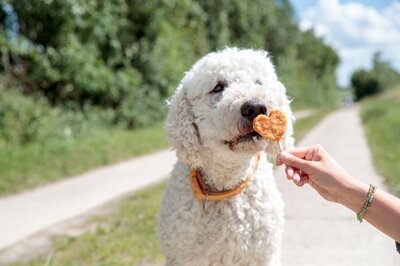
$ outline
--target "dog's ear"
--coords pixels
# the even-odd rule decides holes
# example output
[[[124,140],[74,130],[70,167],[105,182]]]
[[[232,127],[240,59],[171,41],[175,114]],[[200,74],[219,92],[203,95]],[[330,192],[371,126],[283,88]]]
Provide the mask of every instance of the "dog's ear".
[[[166,121],[166,130],[170,143],[174,149],[176,149],[178,158],[185,162],[187,164],[193,167],[197,166],[199,163],[199,158],[198,149],[199,141],[196,132],[195,117],[192,111],[192,104],[187,96],[186,91],[182,84],[181,84],[176,91],[170,100],[169,104],[169,110]]]
[[[278,90],[281,97],[278,101],[278,108],[285,113],[287,120],[287,129],[285,133],[280,142],[284,150],[292,148],[294,144],[293,131],[293,123],[295,119],[290,107],[291,100],[289,100],[286,94],[286,89],[282,83],[278,81],[276,84]],[[278,153],[280,152],[278,143],[271,141],[269,141],[267,148],[267,153],[271,158],[275,158]]]

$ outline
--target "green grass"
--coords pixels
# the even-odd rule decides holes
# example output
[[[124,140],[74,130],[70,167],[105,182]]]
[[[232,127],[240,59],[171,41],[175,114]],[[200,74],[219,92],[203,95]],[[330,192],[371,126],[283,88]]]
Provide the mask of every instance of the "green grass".
[[[26,262],[17,262],[14,266],[31,265],[48,265],[61,266],[74,265],[97,266],[139,265],[149,263],[162,264],[163,260],[160,250],[157,237],[155,232],[157,224],[156,219],[162,195],[165,188],[165,182],[138,193],[137,193],[124,200],[114,212],[110,215],[93,218],[93,222],[99,224],[93,232],[88,232],[78,237],[70,237],[62,236],[54,238],[54,250],[32,261]]]
[[[62,236],[58,237],[54,240],[54,250],[50,251],[46,254],[32,261],[15,264],[16,265],[54,265],[58,266],[77,265],[97,266],[100,265],[111,265],[115,266],[122,265],[162,264],[163,257],[160,251],[156,231],[156,218],[165,186],[165,182],[133,195],[129,198],[121,203],[117,210],[106,216],[94,217],[89,223],[93,223],[100,224],[95,231],[85,233],[81,236],[73,237]],[[329,111],[316,111],[313,115],[307,118],[301,119],[295,124],[295,130],[303,135],[307,132],[326,115]]]
[[[361,105],[361,115],[369,145],[372,152],[373,159],[378,170],[386,179],[387,183],[392,191],[399,196],[400,196],[400,126],[400,86],[381,95],[369,98],[363,101]]]
[[[46,141],[37,142],[23,146],[12,145],[6,146],[0,150],[0,195],[14,193],[25,189],[34,187],[69,176],[78,174],[96,167],[109,164],[164,148],[168,146],[165,136],[164,127],[160,124],[154,127],[132,131],[118,128],[88,130],[88,133],[75,138],[53,139]]]

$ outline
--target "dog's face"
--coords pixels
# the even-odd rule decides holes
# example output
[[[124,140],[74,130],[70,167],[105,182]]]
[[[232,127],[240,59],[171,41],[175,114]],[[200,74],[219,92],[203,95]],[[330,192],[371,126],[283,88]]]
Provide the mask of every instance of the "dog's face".
[[[223,154],[229,156],[233,154],[254,154],[266,149],[273,153],[276,148],[252,129],[252,121],[258,114],[267,114],[273,109],[279,109],[286,113],[289,123],[284,142],[290,145],[294,142],[291,138],[292,128],[292,115],[284,86],[278,81],[272,64],[264,51],[242,50],[232,48],[228,48],[223,51],[212,53],[200,59],[184,77],[179,88],[171,100],[170,110],[167,120],[167,131],[172,144],[176,148],[181,159],[192,165],[198,165],[201,158],[210,152]]]

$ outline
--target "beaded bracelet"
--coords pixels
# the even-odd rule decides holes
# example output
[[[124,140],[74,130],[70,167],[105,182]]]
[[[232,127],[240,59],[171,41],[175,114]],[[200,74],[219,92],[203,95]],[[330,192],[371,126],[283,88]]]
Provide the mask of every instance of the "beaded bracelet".
[[[357,220],[361,223],[363,220],[366,213],[368,209],[372,203],[374,193],[376,190],[376,186],[370,184],[366,200],[363,207],[359,213],[357,213]]]

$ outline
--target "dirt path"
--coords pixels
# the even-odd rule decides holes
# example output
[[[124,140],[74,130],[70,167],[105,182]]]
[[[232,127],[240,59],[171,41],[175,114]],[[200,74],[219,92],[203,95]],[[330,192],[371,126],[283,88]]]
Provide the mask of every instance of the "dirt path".
[[[278,184],[283,194],[285,204],[286,220],[285,234],[284,235],[282,260],[283,264],[304,265],[400,265],[400,257],[396,251],[394,241],[383,235],[366,222],[360,224],[356,219],[356,215],[342,206],[324,201],[310,187],[299,188],[286,180],[281,169],[279,169],[278,177]],[[387,190],[382,179],[375,171],[359,117],[356,108],[347,108],[334,112],[326,118],[297,145],[301,146],[319,143],[323,145],[351,174],[365,182],[377,185],[379,189]]]

